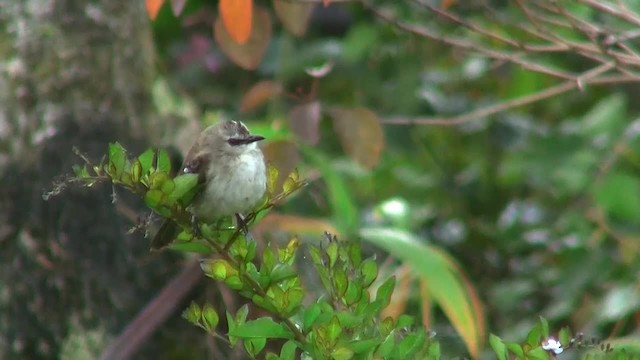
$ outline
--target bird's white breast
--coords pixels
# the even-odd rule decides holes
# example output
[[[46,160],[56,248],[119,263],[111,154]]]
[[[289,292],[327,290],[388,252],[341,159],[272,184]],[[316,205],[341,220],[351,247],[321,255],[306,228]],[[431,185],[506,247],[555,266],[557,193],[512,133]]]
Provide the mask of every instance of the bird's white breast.
[[[206,185],[201,194],[195,200],[193,210],[195,215],[207,221],[211,222],[220,218],[238,213],[243,213],[251,210],[260,201],[266,190],[266,174],[264,160],[261,151],[257,148],[242,154],[233,156],[228,158],[229,161],[220,161],[212,165],[208,172]]]

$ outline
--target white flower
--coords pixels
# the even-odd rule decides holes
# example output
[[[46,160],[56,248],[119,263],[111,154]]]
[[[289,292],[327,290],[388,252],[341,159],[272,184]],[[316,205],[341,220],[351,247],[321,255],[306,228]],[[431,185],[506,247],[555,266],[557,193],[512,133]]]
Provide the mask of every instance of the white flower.
[[[541,345],[543,349],[547,351],[551,351],[555,354],[557,355],[563,352],[563,349],[561,343],[556,339],[552,337],[550,337],[543,341]]]

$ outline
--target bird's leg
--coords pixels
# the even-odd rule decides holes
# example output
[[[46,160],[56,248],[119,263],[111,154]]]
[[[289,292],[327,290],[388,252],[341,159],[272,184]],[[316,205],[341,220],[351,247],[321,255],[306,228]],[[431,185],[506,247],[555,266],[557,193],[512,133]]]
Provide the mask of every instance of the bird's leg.
[[[243,231],[245,235],[248,234],[248,227],[244,217],[239,213],[236,213],[235,215],[238,228],[241,229],[242,233]]]
[[[202,238],[203,236],[200,229],[198,222],[198,221],[195,215],[192,215],[190,220],[191,220],[192,233],[194,237],[197,237]]]

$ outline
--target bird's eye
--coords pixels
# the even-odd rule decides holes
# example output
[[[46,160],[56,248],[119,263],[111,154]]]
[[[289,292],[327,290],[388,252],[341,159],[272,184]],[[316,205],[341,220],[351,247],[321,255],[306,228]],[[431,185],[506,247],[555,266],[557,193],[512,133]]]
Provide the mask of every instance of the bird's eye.
[[[235,138],[231,138],[227,141],[229,145],[233,146],[237,146],[243,144],[243,140],[241,139]]]

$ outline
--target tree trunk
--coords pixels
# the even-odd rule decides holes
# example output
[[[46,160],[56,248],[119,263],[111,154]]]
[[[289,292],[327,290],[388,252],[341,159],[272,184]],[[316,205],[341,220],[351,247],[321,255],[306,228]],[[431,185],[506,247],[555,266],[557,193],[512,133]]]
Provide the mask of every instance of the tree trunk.
[[[154,72],[151,32],[142,1],[109,0],[87,1],[59,0],[0,0],[0,24],[4,30],[0,47],[0,358],[96,358],[114,334],[119,332],[126,324],[177,270],[180,259],[170,254],[150,254],[148,240],[139,235],[126,234],[137,216],[145,216],[135,200],[118,191],[116,204],[111,203],[112,189],[104,184],[94,189],[70,188],[45,202],[42,196],[58,176],[70,173],[71,166],[82,161],[71,151],[74,145],[96,162],[105,153],[108,142],[117,140],[136,152],[154,141],[148,137],[154,116],[150,104],[150,89]],[[148,346],[147,355],[157,359],[160,346]],[[175,322],[189,329],[187,322]]]

